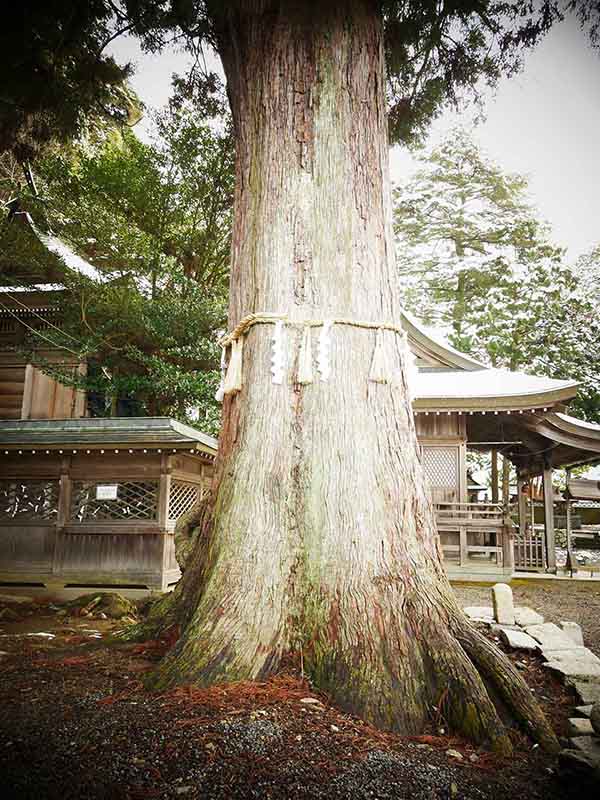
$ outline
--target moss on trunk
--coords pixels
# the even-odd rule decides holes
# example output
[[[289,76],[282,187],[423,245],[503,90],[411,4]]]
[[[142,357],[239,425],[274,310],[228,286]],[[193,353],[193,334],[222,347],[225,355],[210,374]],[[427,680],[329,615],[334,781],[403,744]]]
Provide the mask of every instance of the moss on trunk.
[[[506,753],[511,745],[475,664],[499,687],[508,688],[494,672],[490,654],[468,633],[443,569],[431,502],[425,487],[407,389],[405,340],[391,332],[383,334],[382,347],[395,379],[388,384],[368,381],[375,338],[374,330],[336,325],[331,336],[331,376],[303,386],[296,379],[296,358],[305,320],[338,317],[382,323],[398,321],[401,310],[392,242],[382,31],[378,5],[370,0],[347,0],[318,6],[292,2],[265,4],[238,0],[214,16],[236,131],[236,185],[229,322],[231,329],[249,312],[287,313],[285,382],[281,386],[270,381],[270,326],[256,324],[245,337],[242,393],[225,398],[215,486],[192,559],[172,602],[184,634],[153,675],[153,686],[260,678],[278,669],[286,652],[300,653],[313,681],[343,707],[380,725],[416,734],[441,698],[453,727]],[[552,732],[538,715],[531,732],[552,747]],[[510,676],[519,685],[518,700],[526,718],[522,678]]]

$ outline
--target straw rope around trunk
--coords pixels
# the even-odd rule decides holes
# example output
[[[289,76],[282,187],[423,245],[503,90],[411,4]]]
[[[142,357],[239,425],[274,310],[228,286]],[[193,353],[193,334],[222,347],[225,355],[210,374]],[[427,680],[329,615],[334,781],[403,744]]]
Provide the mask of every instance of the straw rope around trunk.
[[[328,381],[331,372],[329,355],[331,330],[334,325],[343,325],[370,330],[375,330],[377,333],[369,377],[369,381],[377,383],[393,383],[392,370],[387,361],[382,335],[386,331],[402,335],[405,348],[409,351],[406,330],[401,326],[390,323],[355,320],[343,317],[331,318],[324,320],[290,320],[288,315],[270,312],[258,312],[244,316],[233,330],[222,337],[219,341],[225,355],[227,347],[232,348],[226,371],[222,366],[220,386],[215,396],[218,401],[222,401],[224,395],[237,394],[242,388],[243,338],[255,324],[271,324],[275,326],[272,342],[271,374],[273,384],[282,384],[285,368],[283,327],[287,325],[303,329],[302,333],[296,382],[302,385],[313,383],[312,356],[312,349],[310,332],[311,328],[321,328],[318,344],[317,367],[321,381]],[[414,364],[410,362],[408,371],[410,384],[415,369]],[[222,359],[223,366],[226,359]]]

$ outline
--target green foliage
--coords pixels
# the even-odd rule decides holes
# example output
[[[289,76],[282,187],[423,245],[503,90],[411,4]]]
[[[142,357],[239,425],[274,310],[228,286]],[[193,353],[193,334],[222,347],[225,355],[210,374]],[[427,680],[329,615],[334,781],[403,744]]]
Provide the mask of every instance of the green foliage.
[[[96,394],[94,413],[132,413],[169,414],[190,422],[200,408],[200,425],[206,432],[217,432],[221,409],[214,402],[220,353],[216,343],[217,331],[225,328],[233,182],[233,157],[229,127],[223,120],[203,121],[186,103],[156,116],[155,137],[151,144],[142,143],[130,130],[93,145],[82,143],[40,159],[36,176],[40,195],[37,199],[21,192],[22,204],[31,209],[40,227],[45,223],[106,275],[106,281],[99,283],[72,272],[46,251],[17,218],[0,227],[0,252],[19,283],[34,280],[60,280],[67,286],[69,300],[62,309],[62,333],[52,330],[52,341],[90,363],[85,379],[61,373],[47,361],[42,367],[67,383],[75,383]],[[45,343],[33,341],[39,350]]]
[[[110,118],[126,124],[135,113],[135,99],[124,83],[131,72],[129,65],[120,66],[109,56],[101,51],[116,31],[113,4],[105,0],[87,0],[83,2],[68,0],[22,0],[4,11],[0,33],[0,51],[4,60],[0,81],[0,152],[10,151],[21,161],[30,160],[51,142],[65,142],[78,135],[89,122]]]
[[[4,69],[1,94],[3,111],[0,127],[0,152],[6,148],[25,161],[50,141],[64,142],[80,133],[86,124],[108,115],[123,121],[133,106],[124,84],[131,67],[118,65],[103,52],[108,43],[124,32],[138,37],[144,49],[154,52],[177,41],[196,57],[193,72],[202,73],[204,46],[218,48],[230,24],[242,24],[248,10],[268,12],[270,5],[266,0],[248,5],[240,0],[224,3],[220,0],[95,0],[77,3],[66,0],[26,0],[3,21],[2,50],[10,69]],[[524,50],[536,44],[565,10],[578,14],[582,24],[595,35],[597,14],[578,0],[457,0],[441,3],[436,0],[380,0],[384,25],[390,111],[390,138],[412,144],[422,138],[428,124],[449,104],[456,106],[468,96],[477,96],[482,84],[495,85],[499,78],[519,70]],[[317,10],[311,1],[302,5],[290,0],[280,4],[279,14],[305,14],[312,26],[327,15],[327,3]],[[208,83],[214,76],[204,73]],[[29,34],[24,41],[23,29]]]
[[[587,419],[600,419],[600,397],[598,390],[600,331],[592,302],[582,291],[576,274],[563,263],[563,252],[550,242],[548,229],[538,220],[526,201],[527,181],[521,176],[504,174],[500,168],[485,158],[465,132],[458,130],[421,160],[421,167],[409,183],[395,191],[395,221],[399,270],[407,309],[425,321],[447,332],[452,345],[495,366],[529,371],[559,378],[575,378],[583,384],[574,408]]]

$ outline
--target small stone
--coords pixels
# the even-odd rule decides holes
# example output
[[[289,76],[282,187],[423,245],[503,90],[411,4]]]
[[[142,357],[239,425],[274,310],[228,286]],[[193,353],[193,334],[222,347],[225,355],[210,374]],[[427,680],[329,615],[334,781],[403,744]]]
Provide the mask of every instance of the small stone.
[[[108,619],[108,617],[104,612],[100,612],[98,615],[98,618],[104,620]],[[189,790],[190,787],[185,787]]]
[[[515,616],[512,591],[509,585],[504,583],[497,583],[491,588],[494,614],[495,619],[499,624],[515,625]]]
[[[479,761],[479,757],[476,753],[472,753],[469,757],[469,761],[470,761],[473,763]]]
[[[591,736],[594,731],[591,723],[589,719],[578,717],[568,719],[568,734],[570,737],[579,736]]]
[[[590,717],[593,706],[591,704],[589,705],[576,706],[575,711],[577,716],[587,718],[589,719]]]
[[[333,724],[331,724],[330,728],[332,732],[339,732],[340,730],[341,729],[337,726]]]
[[[530,625],[544,624],[544,617],[529,607],[515,607],[515,622],[522,627],[526,627]]]
[[[463,760],[463,754],[458,751],[453,749],[449,749],[446,751],[446,755],[447,755],[458,760]]]
[[[560,627],[565,634],[569,637],[576,646],[584,646],[584,642],[582,630],[580,625],[574,622],[568,621],[560,621]]]
[[[500,631],[501,639],[510,647],[514,649],[519,649],[534,652],[538,649],[539,645],[532,637],[522,631],[517,631],[503,627]]]
[[[300,699],[300,703],[307,705],[310,705],[323,706],[322,702],[316,698],[308,697]]]
[[[193,790],[193,786],[181,786],[175,788],[175,793],[178,795],[184,795],[188,793]]]
[[[591,710],[590,717],[590,723],[592,727],[596,734],[600,735],[600,703],[596,702],[593,706]]]
[[[295,737],[296,742],[297,740],[299,743],[302,739],[302,736],[300,734]]]

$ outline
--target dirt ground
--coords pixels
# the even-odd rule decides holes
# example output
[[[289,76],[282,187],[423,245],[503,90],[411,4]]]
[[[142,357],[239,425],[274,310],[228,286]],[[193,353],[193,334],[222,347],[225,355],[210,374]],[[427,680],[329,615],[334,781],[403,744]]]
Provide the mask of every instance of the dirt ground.
[[[1,604],[10,611],[0,619],[0,796],[22,800],[144,800],[152,798],[184,798],[188,800],[244,800],[253,798],[338,800],[437,799],[492,800],[585,798],[583,791],[560,777],[554,760],[514,730],[515,757],[503,761],[448,734],[443,717],[434,709],[428,734],[413,739],[383,733],[333,707],[292,669],[268,682],[202,689],[185,687],[163,694],[148,693],[140,680],[163,654],[166,643],[114,644],[108,637],[124,623],[78,615],[78,609],[57,609],[40,600],[33,604]],[[536,656],[512,656],[561,736],[574,699],[543,667]],[[551,600],[537,587],[535,597],[546,600],[544,607],[526,592],[527,602],[551,617],[546,604]],[[469,604],[482,601],[490,590],[464,589]],[[581,619],[565,605],[564,616]],[[594,602],[597,610],[600,599],[596,591]],[[581,594],[581,616],[586,615]]]

